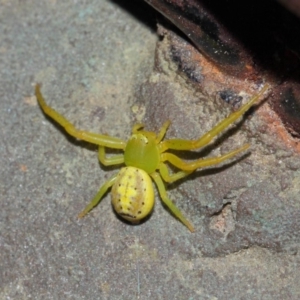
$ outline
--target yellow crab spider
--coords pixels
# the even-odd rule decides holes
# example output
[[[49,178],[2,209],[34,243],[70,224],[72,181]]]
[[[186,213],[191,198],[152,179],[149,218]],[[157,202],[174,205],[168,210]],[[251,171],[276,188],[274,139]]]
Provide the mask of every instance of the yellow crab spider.
[[[98,158],[101,163],[106,166],[113,165],[125,165],[119,172],[106,181],[92,200],[78,216],[80,219],[84,216],[98,204],[110,187],[112,190],[112,203],[115,210],[121,217],[133,223],[137,223],[142,219],[151,213],[154,205],[154,193],[152,183],[152,179],[156,184],[161,198],[163,202],[176,217],[192,232],[194,232],[194,227],[183,215],[167,195],[163,181],[170,183],[185,177],[197,169],[218,164],[233,157],[242,151],[246,150],[250,146],[248,144],[218,157],[202,158],[192,162],[188,162],[184,161],[174,154],[167,152],[168,149],[175,150],[191,150],[198,149],[207,145],[215,137],[245,113],[259,98],[267,89],[268,84],[255,96],[238,110],[232,113],[218,124],[212,129],[197,140],[191,140],[177,139],[163,140],[166,132],[170,124],[169,120],[164,123],[158,134],[143,130],[144,124],[135,124],[132,129],[132,134],[127,142],[115,137],[93,133],[76,129],[73,124],[49,106],[46,103],[40,91],[40,87],[37,83],[35,90],[35,94],[38,102],[44,113],[65,129],[68,134],[76,138],[99,146]],[[105,148],[121,149],[125,153],[110,157],[106,157]],[[169,173],[166,162],[168,162],[180,170],[175,173]]]

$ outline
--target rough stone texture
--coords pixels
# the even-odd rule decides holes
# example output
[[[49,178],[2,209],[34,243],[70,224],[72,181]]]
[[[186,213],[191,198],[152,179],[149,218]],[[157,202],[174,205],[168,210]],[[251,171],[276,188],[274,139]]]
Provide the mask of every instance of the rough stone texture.
[[[196,89],[176,71],[176,66],[169,57],[158,55],[166,41],[162,42],[154,56],[157,37],[155,33],[153,10],[141,1],[124,2],[107,0],[67,2],[59,1],[2,1],[0,3],[0,79],[1,119],[0,242],[0,299],[296,299],[300,298],[299,277],[300,262],[299,251],[299,156],[288,149],[264,121],[269,114],[266,104],[200,154],[217,155],[246,142],[253,144],[251,155],[219,167],[198,172],[189,178],[169,187],[169,195],[196,227],[196,233],[192,234],[167,211],[158,199],[153,215],[140,226],[132,226],[118,219],[112,210],[108,195],[85,219],[78,221],[76,216],[115,169],[99,167],[95,147],[67,137],[61,129],[44,116],[37,105],[33,92],[35,82],[42,82],[42,91],[50,104],[81,128],[127,138],[133,122],[143,120],[151,130],[158,129],[167,117],[173,121],[167,137],[196,138],[229,113],[231,108],[205,90]],[[154,58],[156,58],[156,68],[153,72]]]
[[[161,21],[166,27],[176,31],[176,35],[170,34],[170,30],[159,30],[163,35],[170,40],[171,46],[167,51],[172,53],[173,60],[177,62],[179,67],[188,77],[192,81],[202,84],[202,88],[206,89],[210,86],[219,85],[219,93],[224,100],[238,101],[235,97],[237,91],[246,91],[253,86],[265,81],[272,83],[272,90],[274,94],[268,102],[279,117],[279,121],[283,124],[287,134],[284,138],[286,143],[290,134],[296,137],[300,138],[300,71],[300,45],[295,37],[300,35],[300,20],[281,5],[275,1],[244,1],[231,0],[221,6],[219,1],[209,0],[144,0],[160,12],[185,34],[185,39],[192,41],[199,51],[195,51],[190,42],[185,44],[178,39],[178,35],[184,36],[173,26]],[[299,146],[294,146],[299,150]]]
[[[217,155],[238,147],[248,142],[252,145],[252,155],[246,155],[235,162],[228,163],[220,167],[199,171],[192,176],[192,181],[186,181],[178,187],[177,202],[186,212],[194,222],[196,227],[205,229],[195,234],[196,240],[200,239],[206,241],[198,246],[202,253],[209,256],[230,253],[253,245],[257,245],[279,251],[297,252],[298,244],[300,240],[300,215],[298,194],[300,189],[299,174],[299,167],[300,161],[299,154],[295,153],[274,134],[272,135],[272,124],[266,124],[262,111],[266,113],[271,110],[265,101],[254,114],[230,129],[212,144],[200,151],[201,155]],[[155,123],[158,128],[165,119],[170,118],[173,122],[168,136],[194,139],[209,130],[221,119],[228,115],[228,111],[224,106],[220,108],[219,116],[213,112],[218,109],[214,102],[220,103],[220,99],[214,101],[210,100],[213,95],[209,87],[191,89],[184,76],[180,76],[176,70],[176,65],[179,61],[173,59],[171,52],[166,50],[173,47],[169,39],[165,39],[158,45],[156,65],[158,70],[152,74],[147,84],[143,84],[142,98],[146,108],[146,123]],[[194,159],[199,156],[191,155]],[[219,242],[215,242],[218,236]]]

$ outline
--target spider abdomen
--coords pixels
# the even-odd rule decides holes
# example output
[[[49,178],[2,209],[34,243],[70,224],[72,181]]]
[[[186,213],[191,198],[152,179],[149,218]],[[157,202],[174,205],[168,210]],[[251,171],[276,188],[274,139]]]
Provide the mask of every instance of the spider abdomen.
[[[134,223],[138,223],[142,219],[151,213],[154,205],[154,192],[152,182],[148,174],[144,171],[140,169],[133,167],[123,167],[120,171],[112,188],[112,204],[116,212],[123,218],[129,221]]]

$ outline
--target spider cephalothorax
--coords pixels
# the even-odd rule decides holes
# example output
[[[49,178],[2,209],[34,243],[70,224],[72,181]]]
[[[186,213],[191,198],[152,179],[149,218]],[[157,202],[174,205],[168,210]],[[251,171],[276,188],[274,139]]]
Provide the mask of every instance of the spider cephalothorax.
[[[168,198],[163,180],[170,183],[185,177],[197,169],[218,164],[236,155],[240,152],[245,150],[250,146],[248,144],[223,155],[217,157],[201,158],[195,161],[189,162],[184,161],[174,154],[167,152],[167,150],[191,150],[198,149],[210,143],[213,138],[234,122],[248,110],[268,88],[267,85],[255,96],[238,110],[232,113],[212,129],[197,140],[191,140],[177,139],[163,140],[166,132],[170,124],[170,121],[166,121],[161,128],[158,134],[142,130],[145,127],[141,124],[134,124],[131,136],[127,142],[120,139],[104,135],[78,130],[70,122],[57,112],[46,104],[40,90],[40,86],[36,85],[35,93],[38,101],[44,113],[54,120],[65,129],[67,133],[76,138],[99,146],[98,158],[101,163],[106,166],[111,165],[125,165],[119,172],[106,181],[92,200],[79,215],[80,218],[86,215],[92,208],[98,204],[108,189],[112,187],[112,203],[116,212],[122,217],[131,222],[136,223],[151,213],[154,205],[154,193],[151,178],[156,184],[160,195],[163,202],[177,218],[193,232],[195,227],[187,220],[173,202]],[[121,149],[125,152],[111,157],[106,157],[105,148]],[[171,164],[180,170],[175,173],[170,173],[168,168],[166,162]]]

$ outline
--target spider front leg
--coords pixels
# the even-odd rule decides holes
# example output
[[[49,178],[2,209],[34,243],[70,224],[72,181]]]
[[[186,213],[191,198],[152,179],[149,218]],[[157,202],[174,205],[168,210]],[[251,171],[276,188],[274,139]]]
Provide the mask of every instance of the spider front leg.
[[[126,144],[123,140],[105,135],[98,134],[80,130],[76,129],[74,125],[56,111],[47,105],[41,93],[39,84],[37,84],[35,90],[35,94],[38,102],[40,106],[44,113],[55,121],[61,126],[65,129],[68,134],[78,139],[95,144],[111,148],[118,149],[125,149]]]
[[[82,218],[83,217],[97,205],[101,200],[104,195],[107,191],[114,183],[117,177],[117,174],[116,174],[103,184],[103,185],[98,192],[91,201],[85,208],[78,216],[78,218]]]
[[[263,88],[258,94],[253,97],[237,111],[232,113],[226,118],[218,124],[212,129],[197,140],[192,140],[174,139],[162,141],[160,145],[160,151],[163,152],[169,149],[178,150],[191,150],[198,149],[210,143],[214,137],[215,137],[244,114],[259,98],[269,87],[267,83]]]
[[[250,144],[246,144],[246,145],[220,156],[216,157],[204,158],[205,159],[202,158],[198,160],[190,162],[186,162],[181,159],[175,155],[170,153],[164,153],[161,155],[161,159],[163,162],[166,161],[170,162],[171,164],[184,171],[189,171],[191,172],[197,169],[206,167],[218,164],[235,156],[239,153],[249,148]],[[184,177],[183,175],[181,178]]]
[[[185,225],[186,225],[191,232],[194,232],[194,228],[192,224],[185,218],[181,212],[169,198],[168,198],[164,184],[159,174],[155,172],[153,173],[151,173],[150,176],[152,177],[156,184],[160,195],[163,202],[178,219]]]

